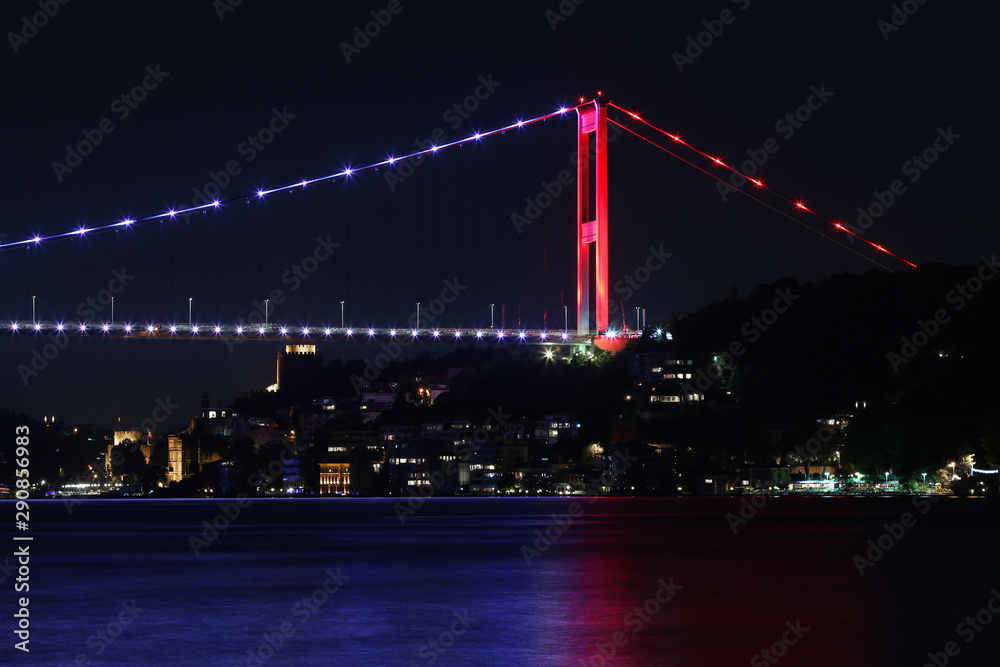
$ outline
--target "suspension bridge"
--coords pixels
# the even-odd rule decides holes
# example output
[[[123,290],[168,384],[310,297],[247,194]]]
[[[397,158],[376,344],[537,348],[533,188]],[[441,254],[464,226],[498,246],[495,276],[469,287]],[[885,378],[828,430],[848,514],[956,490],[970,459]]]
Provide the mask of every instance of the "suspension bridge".
[[[722,157],[698,149],[678,133],[670,132],[599,94],[572,106],[321,176],[306,178],[236,196],[215,198],[189,206],[178,206],[141,217],[130,217],[98,225],[84,225],[0,242],[0,260],[23,248],[26,275],[47,260],[41,249],[57,244],[71,244],[73,257],[93,251],[84,242],[111,233],[116,234],[114,254],[123,259],[156,255],[162,292],[175,302],[173,282],[184,272],[201,273],[201,288],[227,280],[256,295],[254,308],[229,320],[193,316],[193,297],[187,298],[188,317],[131,319],[123,316],[114,291],[101,290],[99,304],[57,317],[37,317],[34,293],[30,318],[0,320],[0,330],[6,337],[58,335],[140,340],[352,341],[409,339],[423,341],[505,345],[595,345],[612,350],[646,329],[645,314],[638,309],[632,323],[625,317],[624,303],[616,304],[609,291],[609,243],[612,227],[609,217],[609,127],[619,136],[629,136],[728,186],[732,173],[740,176],[743,186],[736,191],[786,218],[891,271],[888,263],[916,266],[882,245],[857,234],[837,220],[814,211],[801,200],[784,195],[761,179],[746,176]],[[476,236],[475,259],[463,248],[459,253],[462,266],[474,265],[481,274],[480,228],[499,218],[507,226],[506,215],[480,200],[489,197],[490,184],[475,183],[471,195],[464,191],[480,162],[479,147],[504,135],[522,135],[532,127],[559,118],[563,126],[575,124],[575,173],[561,182],[560,191],[575,188],[575,210],[559,212],[567,223],[553,228],[564,237],[570,229],[574,238],[558,238],[562,256],[571,241],[576,256],[559,262],[563,274],[572,269],[572,287],[559,286],[559,307],[544,303],[540,315],[522,311],[521,245],[517,256],[516,318],[508,316],[506,299],[500,305],[499,317],[491,303],[489,321],[477,322],[473,327],[447,321],[449,302],[443,290],[440,298],[415,303],[401,324],[356,327],[345,324],[344,300],[332,295],[350,287],[354,246],[344,249],[345,259],[335,259],[353,230],[368,229],[375,239],[373,264],[381,262],[380,253],[390,256],[369,279],[385,292],[411,281],[408,271],[419,273],[426,269],[397,269],[399,250],[379,245],[380,234],[403,237],[417,218],[416,238],[436,253],[434,220],[440,216],[431,202],[431,229],[419,226],[422,213],[392,212],[394,195],[376,192],[369,202],[355,195],[355,212],[333,214],[341,223],[336,243],[321,234],[331,226],[309,227],[316,216],[303,203],[296,217],[285,204],[278,215],[282,229],[304,226],[295,233],[301,249],[308,235],[317,232],[317,250],[283,273],[282,282],[288,289],[262,290],[260,269],[253,289],[252,266],[262,265],[273,241],[265,243],[261,227],[272,224],[260,213],[271,201],[297,194],[300,201],[323,185],[355,183],[370,173],[394,174],[396,183],[410,178],[417,167],[473,147],[474,165],[463,155],[456,180],[461,188],[456,216],[463,245],[467,234]],[[298,324],[275,308],[312,277],[320,263],[334,256],[335,263],[347,266],[340,271],[340,286],[325,285],[310,297],[322,301],[327,320],[319,324]],[[229,209],[246,216],[232,241],[225,241],[218,230],[198,258],[192,247],[172,244],[171,237],[194,219],[209,225]],[[222,257],[242,242],[247,258],[227,269]],[[344,207],[352,202],[342,193],[326,189],[335,209],[340,198]],[[418,182],[428,181],[432,201],[436,192],[434,175],[418,174]],[[866,249],[867,254],[840,241],[850,235]],[[548,247],[542,249],[541,262],[548,280]],[[417,208],[428,207],[418,184]],[[505,161],[491,167],[504,180]],[[259,231],[256,255],[251,247],[253,230]],[[158,237],[140,237],[140,231],[152,228]],[[124,234],[133,234],[122,251]],[[620,319],[611,320],[620,304]],[[549,202],[559,195],[549,190]],[[529,282],[528,292],[541,282]],[[553,238],[547,233],[542,240],[546,244]]]

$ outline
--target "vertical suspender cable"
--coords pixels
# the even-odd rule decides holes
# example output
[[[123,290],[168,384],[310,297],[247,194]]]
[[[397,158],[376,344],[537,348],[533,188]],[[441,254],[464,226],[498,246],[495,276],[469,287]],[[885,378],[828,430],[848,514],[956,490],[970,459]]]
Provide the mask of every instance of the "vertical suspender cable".
[[[502,212],[499,218],[499,242],[501,250],[501,265],[499,273],[501,277],[500,287],[501,295],[501,329],[505,328],[506,278],[506,247]],[[498,208],[499,212],[505,210],[507,203],[507,189],[506,180],[507,173],[505,162],[505,156],[501,155],[499,160],[501,172],[501,183],[500,194],[501,204]]]
[[[481,295],[479,287],[481,279],[480,263],[479,259],[480,223],[480,214],[479,197],[480,191],[479,168],[479,148],[478,144],[474,144],[474,149],[475,153],[474,160],[474,186],[475,186],[473,203],[474,207],[475,251],[474,262],[475,269],[476,303],[477,307],[482,303],[481,299]]]
[[[549,225],[545,225],[542,230],[543,240],[543,273],[542,300],[543,316],[542,329],[547,331],[547,300],[548,296],[547,289],[547,241]],[[550,133],[545,133],[543,149],[547,161],[551,161],[550,140]]]
[[[390,305],[390,311],[395,298],[394,293],[395,288],[394,275],[394,259],[395,235],[396,231],[394,217],[394,192],[390,189],[389,196],[389,218],[388,222],[389,230],[389,252],[388,256],[389,260],[389,270],[388,274],[389,282],[389,298],[387,303]]]
[[[352,273],[350,261],[354,254],[350,244],[352,220],[351,219],[351,210],[349,192],[347,189],[349,185],[349,177],[344,179],[345,213],[345,247],[348,249],[346,255],[348,260],[346,263],[347,269],[345,279],[345,290],[344,300],[351,299],[351,273]]]
[[[464,235],[465,222],[464,215],[464,193],[465,151],[461,150],[459,154],[460,169],[459,172],[459,201],[458,220],[459,242],[459,256],[458,269],[460,277],[466,276],[465,268]]]
[[[258,235],[257,270],[257,299],[264,300],[267,296],[263,294],[262,277],[264,261],[263,246],[263,210],[264,202],[260,200],[257,207],[257,214],[256,218]]]
[[[341,238],[337,224],[337,217],[336,213],[337,207],[337,196],[335,190],[337,186],[335,181],[331,183],[331,189],[332,193],[331,198],[330,227],[332,228],[334,237],[340,242]],[[330,272],[330,294],[336,302],[342,299],[342,294],[337,292],[337,280],[336,276],[337,272],[343,264],[339,257],[334,267]]]
[[[250,274],[250,240],[249,235],[251,215],[251,201],[249,197],[246,201],[246,223],[245,227],[249,233],[243,234],[244,252],[244,277],[242,282],[244,294],[243,295],[245,302],[250,302],[249,294]]]
[[[431,266],[431,272],[432,276],[430,285],[432,294],[434,289],[434,283],[438,275],[436,259],[437,257],[436,232],[438,224],[436,217],[436,162],[432,153],[429,159],[431,160],[431,228],[431,255],[432,259]]]
[[[214,231],[215,261],[214,259],[215,273],[214,281],[215,287],[214,307],[213,311],[217,321],[221,320],[222,316],[219,309],[219,281],[220,243],[220,225],[216,225]]]
[[[417,266],[415,270],[417,290],[417,294],[418,298],[425,284],[424,263],[418,260],[423,250],[423,245],[424,237],[422,225],[423,201],[423,176],[421,173],[417,179],[417,240],[415,245],[418,249],[417,255]],[[420,159],[426,160],[426,155]],[[419,328],[419,321],[416,326]]]
[[[375,289],[375,293],[381,297],[384,293],[380,286],[382,271],[380,270],[382,262],[382,255],[380,251],[380,240],[379,227],[381,223],[380,214],[379,198],[377,188],[377,182],[375,178],[371,178],[372,189],[372,193],[374,204],[373,208],[374,220],[371,226],[374,237],[374,258],[370,265],[371,267],[375,267],[374,276],[369,282]]]
[[[518,234],[516,239],[517,245],[517,320],[519,330],[522,326],[522,259],[523,235]],[[523,191],[523,139],[520,131],[517,138],[518,144],[517,152],[518,172],[516,191],[519,192]]]

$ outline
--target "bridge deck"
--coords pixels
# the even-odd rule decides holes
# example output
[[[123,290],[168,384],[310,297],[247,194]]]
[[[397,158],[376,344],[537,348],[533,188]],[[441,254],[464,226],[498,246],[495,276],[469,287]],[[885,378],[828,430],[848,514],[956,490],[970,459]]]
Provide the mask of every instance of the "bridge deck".
[[[108,337],[145,340],[229,340],[293,342],[352,342],[398,340],[427,342],[482,343],[504,343],[532,345],[591,345],[596,338],[623,339],[638,337],[636,332],[609,332],[605,335],[590,332],[524,329],[428,328],[417,329],[380,327],[376,328],[288,326],[275,324],[247,325],[166,324],[156,323],[138,325],[124,322],[102,323],[76,323],[68,324],[51,321],[40,321],[32,323],[9,322],[0,327],[0,333],[11,337],[22,336],[64,335],[74,337]]]

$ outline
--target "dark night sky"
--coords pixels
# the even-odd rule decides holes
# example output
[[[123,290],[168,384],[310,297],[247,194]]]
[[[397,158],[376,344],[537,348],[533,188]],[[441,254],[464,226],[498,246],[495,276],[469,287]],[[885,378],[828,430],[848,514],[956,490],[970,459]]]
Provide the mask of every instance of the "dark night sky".
[[[546,10],[558,11],[559,3],[401,2],[402,9],[348,64],[340,45],[387,3],[242,3],[219,18],[217,5],[205,2],[68,3],[26,42],[10,38],[39,7],[32,1],[7,2],[2,10],[4,105],[4,242],[150,215],[184,204],[232,159],[241,167],[222,197],[295,182],[410,151],[439,127],[451,139],[550,112],[596,90],[703,149],[735,163],[773,137],[779,147],[760,172],[768,184],[830,217],[851,221],[897,178],[906,188],[866,235],[914,262],[971,263],[998,250],[994,215],[989,212],[997,96],[989,69],[997,60],[991,17],[943,3],[926,3],[885,39],[877,22],[891,18],[892,3],[730,1],[628,4],[586,0],[552,29]],[[31,295],[38,296],[38,319],[77,320],[78,305],[107,286],[116,268],[134,277],[116,299],[116,319],[186,321],[189,296],[198,322],[234,321],[273,288],[289,288],[280,276],[328,235],[341,247],[277,311],[274,318],[293,324],[339,324],[339,301],[345,300],[349,324],[402,324],[417,301],[430,302],[450,277],[470,286],[441,319],[462,326],[489,324],[489,302],[503,303],[507,325],[534,326],[561,324],[561,297],[572,290],[573,194],[562,196],[519,236],[509,218],[570,164],[575,121],[572,115],[438,156],[391,192],[381,172],[353,179],[177,222],[0,252],[0,322],[30,320]],[[674,254],[625,305],[645,307],[651,319],[695,308],[789,274],[803,281],[878,268],[862,257],[737,194],[723,202],[714,180],[627,135],[611,145],[611,281],[643,264],[652,245]],[[77,422],[137,424],[168,398],[177,407],[168,428],[182,423],[207,388],[215,403],[272,383],[277,344],[244,344],[231,351],[220,343],[73,340],[39,375],[22,382],[19,370],[45,340],[4,338],[0,406]],[[107,117],[114,127],[78,166],[58,178],[52,165]],[[672,57],[726,9],[735,17],[681,73]],[[948,128],[961,137],[915,182],[902,166]],[[242,141],[271,122],[274,108],[295,116],[251,162]],[[500,84],[458,128],[446,111],[476,91],[480,76]],[[813,86],[833,93],[792,135],[776,122],[806,102]],[[167,73],[133,110],[113,101],[143,81],[149,67]],[[324,346],[326,359],[364,357],[368,348]],[[893,270],[906,267],[881,256]]]

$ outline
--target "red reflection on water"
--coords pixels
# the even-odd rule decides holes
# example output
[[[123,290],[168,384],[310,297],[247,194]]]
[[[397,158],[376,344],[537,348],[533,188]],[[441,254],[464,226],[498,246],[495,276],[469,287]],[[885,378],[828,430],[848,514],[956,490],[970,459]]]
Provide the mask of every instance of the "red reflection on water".
[[[872,516],[856,517],[843,507],[811,505],[806,514],[793,502],[773,498],[756,519],[733,535],[725,515],[739,508],[739,499],[656,499],[602,498],[595,502],[581,501],[584,513],[564,535],[572,535],[561,567],[572,572],[573,594],[567,599],[572,616],[560,665],[731,665],[780,658],[783,665],[856,664],[860,656],[871,665],[891,658],[885,639],[887,620],[891,618],[892,581],[882,577],[860,577],[851,559],[872,533]]]

